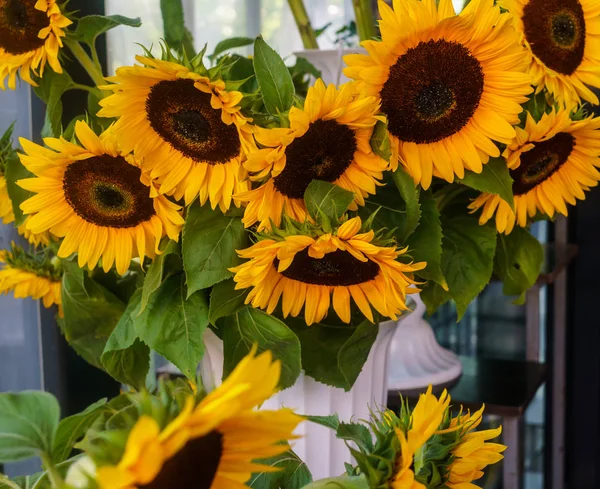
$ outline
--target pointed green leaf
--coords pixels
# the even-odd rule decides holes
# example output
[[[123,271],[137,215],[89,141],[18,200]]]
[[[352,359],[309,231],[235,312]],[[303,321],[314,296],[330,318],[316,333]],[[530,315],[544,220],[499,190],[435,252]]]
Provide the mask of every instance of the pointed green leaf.
[[[140,304],[140,309],[139,314],[144,311],[152,294],[158,289],[163,280],[165,265],[168,256],[174,254],[179,254],[179,243],[170,240],[161,254],[157,256],[150,266],[149,266],[144,279]]]
[[[183,262],[187,280],[188,295],[207,288],[234,275],[228,270],[241,262],[236,251],[246,247],[248,236],[244,229],[244,225],[239,217],[225,215],[206,206],[192,205],[189,210],[183,232],[182,247]]]
[[[215,59],[218,55],[222,53],[227,52],[232,49],[247,46],[254,43],[254,38],[242,37],[234,37],[232,38],[226,39],[218,43],[209,59]]]
[[[337,432],[340,425],[339,415],[335,414],[329,416],[319,416],[307,415],[306,417],[308,421],[315,423],[333,430]]]
[[[255,462],[278,470],[271,472],[263,472],[254,474],[248,485],[254,489],[302,489],[308,484],[312,482],[312,476],[307,466],[291,449],[282,454],[268,459],[260,459]]]
[[[167,44],[179,52],[184,53],[191,59],[195,52],[192,33],[187,28],[185,24],[185,15],[182,0],[160,0],[160,4],[163,20],[165,39]]]
[[[20,187],[16,182],[19,180],[35,176],[30,172],[29,172],[21,162],[18,156],[15,154],[6,160],[5,175],[7,186],[7,191],[11,200],[13,208],[13,212],[15,217],[15,224],[18,226],[22,225],[26,218],[19,206],[25,201],[35,194]]]
[[[122,25],[132,27],[141,27],[141,22],[140,18],[130,18],[119,15],[104,16],[98,15],[91,15],[80,18],[77,24],[77,29],[75,33],[81,41],[93,47],[98,36],[114,28]]]
[[[236,290],[233,279],[229,279],[215,285],[212,289],[210,296],[209,319],[211,324],[216,325],[216,321],[221,318],[227,316],[236,312],[240,309],[244,307],[244,303],[250,289],[244,289]]]
[[[513,181],[506,163],[505,158],[490,158],[488,164],[484,165],[482,172],[478,174],[470,171],[466,171],[464,178],[459,182],[469,187],[482,192],[486,192],[498,195],[512,206],[514,205],[514,199],[512,187]]]
[[[405,210],[406,214],[404,228],[398,230],[403,237],[402,242],[408,239],[418,226],[420,220],[421,214],[419,199],[419,190],[415,184],[413,179],[400,165],[397,170],[393,173],[393,180],[399,192],[401,197],[405,204]],[[395,208],[392,202],[388,204]]]
[[[337,437],[344,440],[354,442],[362,451],[369,452],[373,450],[373,439],[370,431],[367,426],[357,423],[340,423],[337,432]]]
[[[62,97],[64,93],[74,87],[74,82],[66,71],[61,74],[56,73],[49,67],[44,72],[44,76],[40,79],[38,87],[34,88],[35,92],[46,104],[46,120],[48,128],[52,133],[47,136],[59,137],[62,133],[62,122],[63,108]]]
[[[317,180],[313,180],[309,185],[305,191],[304,198],[308,212],[315,221],[320,222],[323,217],[327,218],[331,224],[335,224],[346,211],[354,199],[354,194],[351,192],[328,182]]]

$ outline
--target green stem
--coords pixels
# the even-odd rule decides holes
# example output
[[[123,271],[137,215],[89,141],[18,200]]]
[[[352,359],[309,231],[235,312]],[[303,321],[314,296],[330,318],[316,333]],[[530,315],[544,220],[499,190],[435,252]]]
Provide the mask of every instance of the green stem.
[[[84,50],[80,43],[71,39],[67,39],[64,41],[75,57],[93,80],[96,85],[105,85],[106,83],[102,72],[100,69]]]
[[[305,49],[319,49],[317,38],[314,30],[310,22],[303,0],[288,0],[288,3],[292,12],[297,26],[302,39],[303,45]]]
[[[0,483],[4,484],[12,489],[21,489],[19,485],[9,479],[9,478],[2,474],[0,474]]]
[[[367,40],[372,39],[376,34],[375,24],[376,24],[371,0],[353,0],[357,29],[359,37],[361,42]]]
[[[75,83],[73,83],[72,88],[75,89],[87,91],[91,93],[95,92],[97,90],[93,87],[91,87],[86,85]]]
[[[65,484],[62,478],[58,472],[56,466],[52,462],[48,454],[42,454],[41,456],[42,464],[47,473],[53,489],[65,489]]]

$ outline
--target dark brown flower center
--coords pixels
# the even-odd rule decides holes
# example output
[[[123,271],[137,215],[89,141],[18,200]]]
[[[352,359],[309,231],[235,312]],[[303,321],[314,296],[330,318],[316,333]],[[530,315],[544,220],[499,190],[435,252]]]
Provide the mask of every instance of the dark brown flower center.
[[[35,9],[36,0],[0,0],[0,47],[10,54],[16,55],[35,50],[44,45],[45,40],[38,37],[39,31],[49,26],[50,21],[46,13],[39,10]]]
[[[141,173],[140,169],[130,164],[123,158],[105,155],[100,157],[95,157],[73,163],[68,166],[64,174],[63,188],[67,202],[79,216],[87,221],[100,226],[119,228],[134,227],[152,218],[155,214],[153,200],[149,195],[151,190],[140,181]]]
[[[140,489],[210,489],[218,469],[223,451],[223,436],[214,430],[207,435],[190,441],[176,454],[170,459],[166,461],[158,475],[151,483],[139,486]]]
[[[388,125],[390,133],[405,142],[428,143],[439,141],[456,133],[468,123],[478,107],[483,92],[484,80],[482,69],[478,60],[461,44],[444,40],[433,40],[422,43],[403,54],[390,69],[389,76],[381,91],[382,111],[388,116]]]
[[[334,182],[343,174],[353,161],[357,146],[353,131],[347,126],[340,124],[334,120],[318,120],[310,124],[306,133],[292,142],[286,149],[286,165],[284,169],[274,180],[275,188],[284,195],[290,198],[302,199],[305,191],[313,179]]]
[[[546,141],[535,143],[534,148],[521,154],[521,162],[519,168],[509,171],[514,181],[513,186],[513,194],[518,195],[525,194],[540,184],[551,176],[567,161],[575,146],[575,138],[569,133],[558,133],[557,135]]]
[[[162,81],[154,85],[151,90],[146,102],[146,108],[147,118],[155,131],[174,148],[195,161],[214,165],[226,163],[240,154],[241,145],[235,124],[227,125],[221,119],[221,111],[211,108],[211,95],[195,88],[193,80],[182,80],[172,81]]]
[[[524,32],[534,54],[548,67],[564,75],[569,75],[575,72],[580,65],[583,59],[585,48],[586,27],[583,9],[579,0],[530,0],[524,8],[523,15]]]
[[[287,278],[309,284],[328,286],[349,286],[364,283],[374,279],[379,273],[379,266],[373,261],[362,262],[355,258],[347,252],[340,250],[327,254],[321,259],[316,259],[309,256],[307,248],[296,254],[292,263],[282,274]],[[274,261],[274,266],[278,267],[278,260]]]

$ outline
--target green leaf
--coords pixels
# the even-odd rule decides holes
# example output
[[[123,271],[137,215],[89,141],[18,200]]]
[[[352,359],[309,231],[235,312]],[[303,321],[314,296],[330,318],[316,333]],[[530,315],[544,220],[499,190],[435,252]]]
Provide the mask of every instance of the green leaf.
[[[372,346],[378,334],[378,326],[366,320],[355,327],[349,326],[333,326],[322,324],[306,326],[303,318],[288,318],[286,322],[299,338],[302,346],[302,367],[307,375],[320,382],[349,391],[353,386],[367,359]]]
[[[340,423],[337,432],[337,437],[344,440],[354,442],[362,451],[369,452],[373,450],[373,439],[370,431],[367,426],[357,423]]]
[[[319,480],[305,486],[304,489],[369,489],[369,485],[365,476],[364,475],[358,476],[354,476],[342,475],[342,476]]]
[[[138,337],[135,327],[134,320],[139,313],[142,291],[138,290],[130,300],[128,306],[107,342],[101,358],[101,362],[108,373],[119,382],[133,387],[139,391],[143,389],[150,366],[150,349]]]
[[[292,76],[296,74],[308,74],[316,78],[321,78],[322,74],[320,70],[319,70],[309,61],[307,59],[297,55],[295,65],[290,68]]]
[[[62,261],[65,269],[62,287],[62,297],[64,317],[59,323],[66,339],[79,355],[92,365],[102,369],[101,357],[107,341],[124,312],[126,308],[125,304],[105,288],[87,276],[86,272],[78,267],[74,262]]]
[[[216,58],[220,54],[228,51],[232,49],[247,46],[254,42],[254,38],[242,37],[234,37],[232,38],[226,39],[218,43],[214,50],[212,55],[208,57],[212,60]]]
[[[216,325],[216,321],[220,318],[228,316],[236,312],[243,307],[246,298],[250,289],[244,289],[236,290],[233,279],[229,279],[215,285],[211,290],[209,312],[209,320],[211,324]]]
[[[191,33],[185,25],[185,21],[184,10],[182,0],[160,0],[160,4],[163,20],[165,39],[169,46],[182,53],[186,53],[190,59],[194,57],[195,50],[193,43],[193,37]]]
[[[278,53],[271,48],[260,36],[254,41],[254,52],[253,63],[258,85],[264,101],[266,109],[269,113],[275,116],[288,112],[293,104],[295,92],[293,81],[288,69]]]
[[[16,183],[19,180],[34,177],[33,173],[29,172],[21,162],[18,156],[15,155],[7,159],[5,170],[5,175],[7,186],[7,190],[12,203],[14,216],[15,216],[15,224],[18,226],[22,225],[26,218],[19,206],[25,201],[35,194],[22,188]]]
[[[346,211],[354,199],[354,194],[351,192],[328,182],[317,180],[313,180],[308,186],[304,194],[304,198],[309,214],[318,222],[325,218],[332,224],[337,223],[339,219]]]
[[[134,320],[139,338],[150,347],[175,365],[191,380],[195,381],[197,368],[204,354],[203,334],[208,326],[208,301],[205,293],[201,291],[194,293],[186,299],[186,289],[183,275],[175,275],[166,279],[151,298],[145,311]]]
[[[51,131],[51,136],[58,137],[62,134],[62,122],[63,108],[62,97],[64,93],[74,87],[74,82],[66,71],[61,74],[57,74],[50,68],[44,71],[44,76],[40,79],[38,87],[34,88],[35,92],[46,104],[46,124],[50,127],[46,128]]]
[[[261,459],[254,461],[279,470],[272,472],[263,472],[254,474],[248,485],[254,489],[301,489],[312,482],[312,476],[307,466],[291,449],[280,455],[266,459]]]
[[[295,334],[280,320],[260,310],[249,307],[246,307],[218,322],[223,332],[224,360],[224,376],[229,375],[242,358],[246,356],[256,344],[259,352],[271,350],[274,358],[280,360],[282,368],[281,372],[280,385],[282,389],[292,386],[301,372],[301,359],[300,342]]]
[[[19,393],[0,393],[0,463],[14,462],[45,454],[50,455],[60,417],[60,410],[57,400],[50,394],[37,391],[26,391]]]
[[[58,425],[52,449],[52,461],[56,464],[60,463],[68,459],[75,445],[80,439],[84,437],[87,431],[101,414],[106,411],[106,398],[91,405],[82,412],[63,419]]]
[[[309,422],[312,422],[328,428],[333,430],[337,432],[338,428],[339,428],[340,424],[339,416],[336,414],[326,416],[317,416],[309,415],[305,416]]]
[[[419,199],[420,193],[411,176],[403,170],[400,165],[397,170],[392,174],[394,182],[405,204],[406,217],[404,228],[399,230],[403,237],[402,243],[414,232],[418,225],[420,220],[421,214]]]
[[[444,216],[442,220],[443,237],[442,271],[448,283],[449,291],[457,304],[458,319],[461,319],[471,301],[481,292],[491,279],[496,245],[496,230],[491,222],[481,227],[476,216],[458,215],[450,217]]]
[[[91,47],[95,47],[95,42],[98,36],[112,29],[121,25],[132,27],[140,27],[142,24],[140,18],[130,18],[119,15],[104,16],[98,15],[89,15],[81,18],[77,24],[77,29],[75,33],[81,41],[87,44]]]
[[[387,125],[386,122],[378,121],[375,127],[370,141],[373,151],[382,158],[389,162],[392,154],[391,149]]]
[[[494,271],[504,283],[503,290],[506,295],[514,295],[521,296],[535,284],[541,271],[544,259],[543,247],[535,237],[527,230],[516,226],[510,235],[498,234],[496,254],[494,262]]]
[[[179,243],[170,240],[160,255],[158,255],[149,267],[146,273],[143,284],[140,308],[139,314],[144,311],[152,294],[157,290],[163,281],[165,265],[168,256],[174,254],[179,254]]]
[[[452,299],[451,293],[445,290],[437,282],[430,282],[422,288],[420,295],[427,308],[427,313],[431,315],[442,305],[446,303]]]
[[[188,296],[198,291],[209,287],[234,275],[228,269],[237,265],[241,262],[235,250],[244,249],[247,242],[247,235],[244,229],[244,225],[239,217],[227,216],[212,210],[207,206],[194,205],[190,207],[183,232],[182,245],[182,251],[184,267],[187,279]]]
[[[490,158],[488,164],[484,165],[482,172],[478,174],[470,171],[466,171],[464,178],[459,182],[469,187],[482,192],[486,192],[499,195],[504,200],[512,207],[514,204],[514,199],[512,187],[513,181],[504,158]]]
[[[415,261],[420,262],[422,261],[427,262],[427,267],[423,270],[416,273],[427,280],[432,280],[446,287],[446,282],[441,269],[442,245],[442,230],[439,211],[431,190],[420,192],[421,217],[418,226],[410,236],[406,243],[409,247],[409,252]]]

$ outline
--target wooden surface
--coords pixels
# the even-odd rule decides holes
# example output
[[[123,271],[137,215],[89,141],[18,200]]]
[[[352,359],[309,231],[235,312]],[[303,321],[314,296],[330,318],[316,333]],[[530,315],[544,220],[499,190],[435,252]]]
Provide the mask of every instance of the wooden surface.
[[[470,357],[459,357],[463,365],[463,375],[450,386],[440,386],[434,389],[437,394],[445,387],[449,389],[453,406],[461,405],[473,411],[479,409],[482,404],[486,405],[486,414],[493,414],[501,416],[522,416],[538,389],[545,379],[546,369],[544,365],[532,362],[522,362],[507,360]],[[400,397],[397,391],[388,391],[388,407],[395,410],[399,408],[400,402]],[[417,399],[419,392],[409,391],[400,393],[411,401]]]

